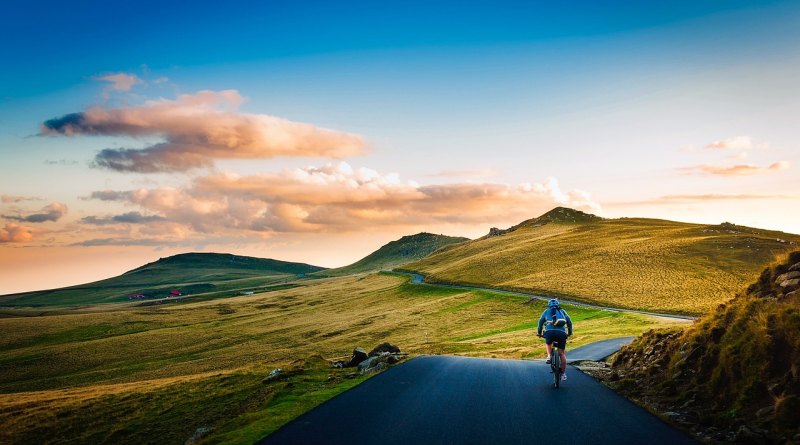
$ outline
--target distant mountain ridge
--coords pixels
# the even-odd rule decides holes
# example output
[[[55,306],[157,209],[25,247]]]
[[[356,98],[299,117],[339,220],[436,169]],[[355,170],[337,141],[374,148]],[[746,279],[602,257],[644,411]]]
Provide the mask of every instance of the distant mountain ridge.
[[[353,264],[339,268],[326,270],[318,275],[333,276],[338,276],[351,274],[393,269],[413,261],[421,259],[445,247],[468,241],[468,238],[433,234],[424,232],[413,235],[404,236],[397,240],[390,242]]]
[[[226,290],[259,286],[323,270],[326,268],[313,265],[222,253],[186,253],[163,258],[128,271],[118,276],[86,284],[48,290],[12,294],[0,296],[0,306],[37,306],[90,304],[127,301],[129,293],[153,297],[166,296],[173,290],[183,293],[196,293]]]

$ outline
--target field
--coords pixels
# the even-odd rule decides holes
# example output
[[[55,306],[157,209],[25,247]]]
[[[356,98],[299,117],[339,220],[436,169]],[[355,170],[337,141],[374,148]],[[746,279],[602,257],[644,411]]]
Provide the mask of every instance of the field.
[[[430,282],[458,283],[560,296],[575,300],[616,307],[695,315],[704,313],[729,299],[757,277],[759,272],[779,255],[800,245],[800,236],[726,224],[710,226],[660,220],[623,218],[610,220],[566,222],[532,220],[507,233],[447,247],[422,260],[406,265],[403,269],[425,274]]]
[[[239,443],[255,440],[280,426],[285,421],[361,381],[347,378],[344,371],[331,369],[325,359],[347,356],[356,345],[368,348],[387,340],[412,354],[466,354],[476,356],[520,358],[543,356],[540,341],[534,337],[535,321],[543,309],[542,303],[527,303],[527,299],[481,291],[470,292],[409,284],[407,278],[389,274],[372,275],[300,281],[298,287],[253,295],[205,301],[188,301],[149,307],[122,304],[76,309],[31,310],[7,309],[0,314],[0,434],[1,443],[182,443],[201,427],[213,427],[206,443]],[[567,307],[576,325],[572,346],[601,339],[638,333],[679,322],[640,315]],[[287,380],[263,385],[260,380],[275,366],[291,371]]]

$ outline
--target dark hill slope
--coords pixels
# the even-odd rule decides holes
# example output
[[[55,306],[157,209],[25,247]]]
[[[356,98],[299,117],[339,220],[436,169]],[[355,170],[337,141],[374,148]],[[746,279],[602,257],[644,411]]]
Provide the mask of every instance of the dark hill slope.
[[[684,418],[699,431],[706,431],[713,426],[724,433],[711,433],[712,438],[723,442],[752,443],[797,443],[800,432],[800,250],[788,256],[785,262],[765,270],[755,284],[684,331],[650,331],[620,351],[613,364],[612,385],[629,396],[654,406],[658,409],[675,413],[672,417]],[[794,437],[795,442],[787,442]]]
[[[153,297],[167,295],[172,288],[185,293],[194,293],[261,285],[323,270],[323,268],[306,264],[228,254],[208,253],[187,253],[160,259],[112,278],[81,285],[49,290],[13,294],[0,296],[0,306],[31,306],[76,305],[126,301],[129,294],[142,293]]]
[[[413,235],[405,236],[397,240],[388,243],[362,259],[350,265],[339,268],[322,271],[318,275],[337,276],[392,269],[423,258],[444,247],[468,241],[468,238],[439,235],[423,232]]]
[[[442,249],[421,260],[405,265],[404,269],[426,275],[431,282],[456,283],[513,290],[565,297],[604,305],[661,312],[701,314],[713,308],[753,281],[761,270],[779,255],[800,246],[800,236],[796,235],[729,224],[707,225],[641,218],[606,219],[569,209],[557,208],[546,214],[519,224],[506,231],[495,231],[488,236]]]

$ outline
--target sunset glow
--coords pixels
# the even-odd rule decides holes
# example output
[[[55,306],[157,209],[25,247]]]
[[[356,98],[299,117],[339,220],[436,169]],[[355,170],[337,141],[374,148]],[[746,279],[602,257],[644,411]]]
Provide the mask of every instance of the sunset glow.
[[[335,267],[352,263],[390,240],[422,231],[475,238],[563,205],[606,217],[638,216],[704,223],[721,221],[800,234],[800,26],[800,6],[796,1],[681,1],[657,8],[624,2],[559,4],[528,2],[499,5],[356,2],[345,5],[262,2],[232,7],[198,1],[190,11],[149,1],[121,11],[104,2],[15,5],[0,18],[2,45],[0,57],[8,62],[0,74],[0,293],[51,288],[107,278],[163,256],[192,251],[225,252]]]

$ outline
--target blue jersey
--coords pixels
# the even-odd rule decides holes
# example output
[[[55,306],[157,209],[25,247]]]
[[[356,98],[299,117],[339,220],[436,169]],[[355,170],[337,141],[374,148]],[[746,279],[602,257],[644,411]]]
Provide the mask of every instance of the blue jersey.
[[[570,336],[572,333],[572,322],[567,312],[559,307],[555,308],[547,308],[542,314],[538,322],[537,332],[538,336],[542,334],[543,326],[545,331],[558,330],[558,331],[567,332]]]

